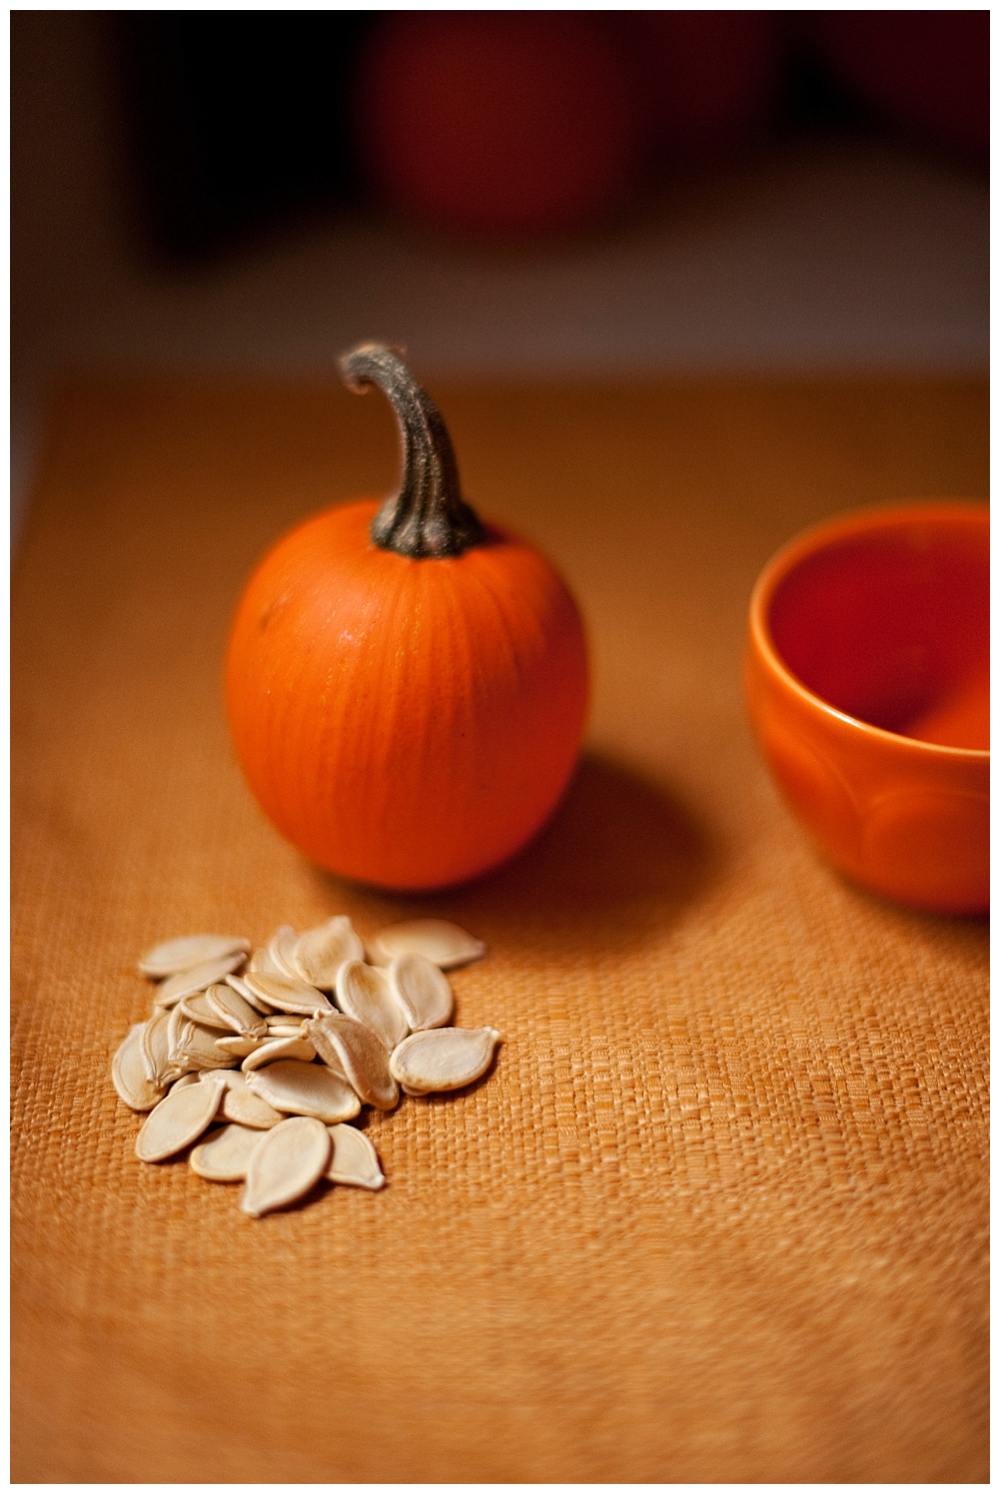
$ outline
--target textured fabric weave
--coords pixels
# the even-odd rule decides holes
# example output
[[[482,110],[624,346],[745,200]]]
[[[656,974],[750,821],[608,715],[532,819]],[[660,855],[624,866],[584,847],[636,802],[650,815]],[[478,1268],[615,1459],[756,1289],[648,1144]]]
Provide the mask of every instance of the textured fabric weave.
[[[842,508],[924,495],[984,496],[987,478],[985,386],[961,381],[433,390],[451,427],[470,501],[540,543],[574,586],[591,630],[596,684],[586,759],[558,815],[529,851],[487,880],[443,896],[408,900],[341,883],[308,864],[269,827],[243,785],[225,734],[220,677],[227,622],[252,563],[284,528],[315,508],[390,487],[397,456],[385,405],[332,389],[81,382],[59,404],[15,576],[13,1029],[14,1480],[32,1482],[976,1482],[987,1478],[985,1375],[986,923],[910,913],[857,891],[820,861],[778,800],[745,726],[739,675],[749,588],[769,553],[803,525]],[[505,1039],[493,1074],[467,1092],[373,1116],[369,1126],[390,1184],[381,1194],[329,1187],[306,1206],[253,1223],[238,1210],[238,1189],[199,1180],[183,1160],[145,1167],[132,1154],[140,1121],[114,1095],[110,1056],[151,999],[134,961],[155,940],[204,928],[264,940],[280,922],[303,927],[346,911],[364,935],[401,916],[451,916],[490,943],[489,958],[453,975],[460,1024],[497,1026]]]

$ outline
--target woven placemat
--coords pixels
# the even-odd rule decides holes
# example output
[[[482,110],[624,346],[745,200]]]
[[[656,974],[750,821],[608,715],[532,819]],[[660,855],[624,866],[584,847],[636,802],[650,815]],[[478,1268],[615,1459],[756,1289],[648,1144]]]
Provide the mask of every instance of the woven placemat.
[[[315,507],[389,487],[397,458],[387,412],[332,388],[81,382],[58,405],[14,580],[14,844],[13,1479],[28,1482],[973,1482],[986,1480],[986,923],[909,913],[852,888],[819,860],[777,800],[746,729],[738,679],[745,611],[753,576],[778,544],[816,517],[865,502],[986,491],[986,394],[981,381],[434,389],[452,427],[470,496],[483,511],[535,537],[571,579],[592,630],[596,692],[586,758],[557,817],[529,851],[487,880],[438,898],[389,898],[320,873],[277,837],[246,792],[228,745],[219,686],[227,622],[250,565],[283,528]],[[450,916],[490,943],[488,958],[453,975],[461,1025],[495,1025],[505,1037],[494,1072],[469,1091],[369,1120],[390,1185],[380,1194],[331,1187],[302,1207],[253,1223],[237,1208],[238,1189],[204,1183],[181,1161],[148,1168],[132,1155],[140,1120],[117,1101],[108,1073],[113,1049],[150,1003],[134,961],[156,939],[205,927],[264,940],[280,922],[305,927],[343,911],[365,935],[399,916]]]

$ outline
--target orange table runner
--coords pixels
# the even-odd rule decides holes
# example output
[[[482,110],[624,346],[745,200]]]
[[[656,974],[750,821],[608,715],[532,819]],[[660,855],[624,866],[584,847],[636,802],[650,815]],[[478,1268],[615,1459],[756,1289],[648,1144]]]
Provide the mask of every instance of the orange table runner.
[[[738,674],[749,588],[768,554],[803,525],[841,508],[917,496],[986,494],[986,385],[958,380],[432,388],[452,428],[469,497],[482,512],[532,536],[575,587],[592,635],[596,687],[586,757],[554,822],[520,858],[474,886],[411,901],[343,883],[308,864],[275,834],[246,791],[228,745],[219,685],[227,622],[250,566],[282,529],[314,508],[390,486],[397,462],[386,407],[330,387],[81,381],[58,402],[15,573],[13,814],[14,1480],[29,1482],[977,1482],[985,1479],[986,923],[910,913],[855,890],[819,860],[777,799],[746,728]],[[207,928],[264,940],[279,923],[306,926],[346,911],[364,935],[401,916],[450,916],[489,942],[489,958],[453,975],[461,1025],[495,1025],[505,1037],[493,1075],[469,1092],[373,1116],[369,1127],[390,1184],[381,1194],[332,1187],[307,1206],[253,1222],[237,1208],[238,1189],[199,1180],[183,1160],[148,1168],[132,1154],[140,1121],[115,1098],[110,1055],[150,1002],[134,961],[156,939]]]

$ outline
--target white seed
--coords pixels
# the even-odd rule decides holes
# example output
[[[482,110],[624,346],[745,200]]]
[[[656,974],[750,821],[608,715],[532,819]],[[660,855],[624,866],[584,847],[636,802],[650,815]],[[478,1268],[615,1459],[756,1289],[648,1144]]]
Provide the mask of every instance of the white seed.
[[[221,1071],[192,1071],[182,1075],[173,1082],[170,1088],[170,1093],[180,1089],[199,1082],[202,1077],[206,1077],[210,1074],[213,1075]]]
[[[287,1059],[306,1064],[310,1063],[318,1056],[314,1045],[306,1036],[280,1038],[260,1044],[244,1059],[241,1065],[242,1070],[248,1073],[279,1060]]]
[[[243,998],[240,993],[227,984],[216,984],[208,988],[203,999],[215,1014],[217,1021],[221,1022],[229,1031],[234,1031],[244,1038],[263,1038],[267,1031],[267,1023],[261,1014]]]
[[[222,1021],[217,1012],[209,1003],[207,993],[197,993],[181,999],[177,1004],[182,1013],[191,1020],[218,1031],[231,1033],[233,1029],[229,1024]]]
[[[205,990],[211,985],[220,981],[242,964],[245,956],[241,953],[202,963],[189,970],[175,975],[161,982],[154,993],[154,1002],[157,1006],[170,1007],[183,998]]]
[[[188,1020],[178,1004],[169,1010],[167,1032],[168,1060],[171,1066],[183,1068],[188,1067],[183,1059],[180,1047],[180,1039]]]
[[[232,1082],[241,1071],[234,1068],[228,1069],[212,1069],[199,1071],[191,1075],[185,1077],[201,1083],[214,1083],[225,1087]]]
[[[248,987],[243,977],[228,973],[224,982],[245,999],[249,1005],[260,1014],[265,1015],[271,1011],[271,1007],[267,1004]]]
[[[411,953],[396,956],[389,965],[388,974],[389,983],[396,997],[406,1014],[410,1030],[417,1031],[441,1027],[451,1020],[454,1008],[454,1000],[450,983],[441,968],[423,956]]]
[[[316,988],[297,979],[277,975],[251,974],[246,977],[246,983],[250,990],[262,997],[270,1006],[282,1012],[310,1016],[333,1009],[326,997]]]
[[[227,1039],[217,1039],[217,1032],[201,1026],[196,1023],[186,1022],[178,1041],[178,1048],[181,1063],[188,1068],[206,1069],[211,1068],[227,1068],[233,1066],[236,1056],[219,1046]]]
[[[262,1132],[236,1123],[231,1123],[218,1130],[191,1152],[189,1160],[192,1168],[199,1176],[214,1181],[226,1182],[243,1180],[246,1176],[249,1162],[255,1148],[262,1138]]]
[[[351,1119],[360,1112],[360,1103],[353,1089],[329,1070],[318,1064],[305,1064],[291,1060],[282,1060],[264,1068],[252,1070],[246,1077],[249,1088],[277,1110],[287,1113],[313,1116],[329,1125]]]
[[[387,1049],[392,1050],[407,1034],[409,1026],[404,1009],[395,996],[385,972],[358,959],[351,959],[342,965],[336,980],[336,999],[341,1012],[371,1029]]]
[[[272,958],[266,946],[253,951],[247,963],[245,974],[281,974],[285,973]]]
[[[357,1186],[375,1191],[381,1189],[386,1183],[375,1148],[367,1136],[355,1127],[345,1124],[329,1126],[333,1146],[331,1158],[326,1173],[327,1179],[335,1183]]]
[[[135,1149],[140,1161],[155,1162],[175,1154],[198,1138],[211,1122],[220,1106],[222,1090],[219,1086],[197,1084],[171,1091],[148,1116],[136,1140]]]
[[[217,1040],[217,1048],[231,1055],[234,1062],[247,1057],[256,1051],[262,1044],[263,1039],[247,1038],[233,1034],[226,1036],[220,1036]]]
[[[223,1119],[256,1129],[267,1129],[281,1120],[282,1115],[248,1087],[245,1074],[237,1070],[202,1071],[200,1077],[201,1082],[220,1084],[224,1092],[217,1119]]]
[[[352,1081],[337,1054],[332,1048],[328,1048],[327,1054],[319,1059],[323,1065],[352,1088],[354,1088]]]
[[[139,972],[145,976],[158,979],[189,970],[205,962],[237,954],[246,955],[250,949],[250,942],[242,938],[209,934],[195,934],[165,941],[151,948],[139,962]]]
[[[307,1030],[320,1058],[334,1070],[345,1074],[362,1101],[384,1110],[391,1110],[398,1102],[398,1087],[389,1070],[387,1050],[376,1036],[364,1025],[348,1017],[335,1013],[309,1020]]]
[[[290,1038],[305,1037],[304,1021],[287,1014],[276,1014],[267,1020],[267,1038]]]
[[[147,1024],[141,1023],[133,1026],[116,1051],[111,1066],[112,1079],[118,1095],[131,1109],[140,1112],[152,1110],[164,1097],[163,1088],[151,1082],[147,1074],[142,1051],[143,1032]]]
[[[379,931],[369,943],[370,963],[349,918],[338,915],[301,934],[285,924],[251,955],[249,941],[214,935],[195,935],[158,944],[140,963],[142,973],[159,980],[150,1021],[134,1025],[112,1059],[112,1076],[117,1092],[131,1109],[148,1112],[134,1147],[141,1161],[157,1162],[190,1146],[216,1121],[207,1139],[191,1153],[191,1168],[204,1177],[226,1182],[248,1177],[241,1207],[255,1217],[296,1201],[324,1174],[332,1182],[377,1190],[386,1183],[375,1148],[366,1134],[349,1124],[365,1103],[390,1111],[404,1094],[423,1095],[463,1088],[488,1070],[501,1035],[493,1029],[445,1029],[454,1012],[454,997],[443,971],[479,958],[487,946],[453,923],[438,919],[412,920]],[[337,1008],[322,992],[336,991]]]
[[[299,937],[295,929],[290,926],[282,925],[273,933],[267,945],[267,955],[278,973],[296,981],[300,979],[294,962],[295,950]]]
[[[443,969],[449,969],[480,958],[486,953],[486,945],[453,923],[436,919],[424,919],[399,923],[380,930],[368,943],[369,953],[374,963],[387,966],[395,956],[409,953],[422,955]]]
[[[307,1193],[322,1176],[327,1166],[332,1145],[329,1130],[315,1118],[297,1116],[281,1123],[265,1133],[252,1154],[248,1167],[246,1188],[241,1203],[243,1210],[254,1218],[292,1203]]]
[[[364,946],[347,916],[338,916],[300,935],[293,952],[293,964],[299,977],[314,986],[329,990],[334,988],[340,967],[348,960],[364,960]]]
[[[268,1129],[280,1121],[282,1114],[248,1086],[245,1076],[234,1074],[232,1078],[243,1077],[243,1085],[238,1087],[234,1084],[226,1085],[219,1113],[226,1119],[257,1130]]]
[[[169,1030],[169,1013],[163,1009],[155,1011],[143,1027],[141,1038],[141,1049],[146,1075],[150,1083],[162,1090],[166,1088],[171,1079],[173,1066],[170,1061]]]
[[[415,1033],[403,1041],[394,1051],[390,1060],[390,1071],[400,1084],[405,1085],[408,1093],[445,1092],[463,1087],[482,1075],[490,1065],[500,1034],[491,1027],[472,1030],[447,1028]]]

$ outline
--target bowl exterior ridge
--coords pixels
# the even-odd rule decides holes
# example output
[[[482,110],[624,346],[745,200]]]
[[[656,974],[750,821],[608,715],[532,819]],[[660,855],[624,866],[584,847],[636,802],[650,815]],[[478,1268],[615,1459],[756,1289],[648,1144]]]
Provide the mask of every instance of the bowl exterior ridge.
[[[936,745],[871,725],[825,701],[796,676],[780,655],[769,626],[769,607],[778,586],[801,562],[843,539],[931,521],[982,528],[988,521],[987,505],[938,501],[864,510],[815,525],[781,548],[761,573],[752,595],[743,677],[749,718],[769,768],[787,804],[825,856],[852,879],[883,896],[920,908],[947,913],[983,913],[989,907],[989,750]]]

